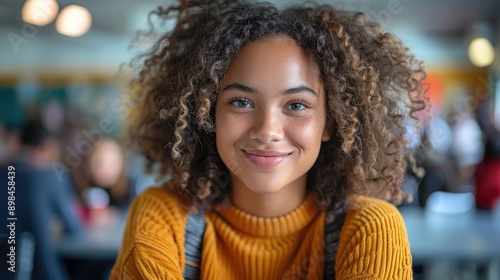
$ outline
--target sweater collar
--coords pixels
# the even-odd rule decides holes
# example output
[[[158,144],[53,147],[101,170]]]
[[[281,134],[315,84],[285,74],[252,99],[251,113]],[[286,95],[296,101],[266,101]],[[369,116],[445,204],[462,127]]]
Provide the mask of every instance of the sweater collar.
[[[219,209],[218,212],[231,226],[237,230],[253,236],[262,237],[274,237],[291,234],[300,231],[308,226],[319,212],[319,208],[315,200],[315,196],[311,193],[309,193],[304,200],[296,209],[289,213],[279,217],[269,218],[256,217],[244,212],[233,205],[226,208]]]

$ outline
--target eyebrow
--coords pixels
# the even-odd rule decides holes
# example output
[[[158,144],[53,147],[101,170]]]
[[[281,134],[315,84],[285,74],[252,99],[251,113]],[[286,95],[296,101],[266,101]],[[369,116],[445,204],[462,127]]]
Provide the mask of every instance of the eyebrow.
[[[237,83],[232,83],[223,88],[222,92],[229,90],[236,90],[254,94],[258,94],[258,90],[254,88]],[[302,85],[301,86],[290,88],[283,91],[283,94],[287,95],[292,94],[294,94],[302,92],[307,92],[316,96],[317,96],[317,94],[314,90],[309,87]]]

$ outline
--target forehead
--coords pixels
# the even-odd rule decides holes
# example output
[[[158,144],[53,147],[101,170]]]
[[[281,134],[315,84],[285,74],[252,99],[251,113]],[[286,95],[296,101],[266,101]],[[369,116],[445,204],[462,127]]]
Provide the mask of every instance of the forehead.
[[[281,36],[277,37],[265,37],[249,43],[242,47],[240,51],[232,60],[226,72],[224,84],[242,79],[248,82],[260,83],[264,80],[273,80],[276,82],[283,82],[287,85],[295,79],[297,83],[312,83],[317,84],[320,78],[318,68],[315,62],[312,61],[305,51],[298,45],[294,39],[288,36]]]

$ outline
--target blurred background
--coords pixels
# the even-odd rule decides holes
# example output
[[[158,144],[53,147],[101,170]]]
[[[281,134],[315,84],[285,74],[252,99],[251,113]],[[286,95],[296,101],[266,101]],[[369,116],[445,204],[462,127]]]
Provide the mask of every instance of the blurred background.
[[[136,54],[129,49],[134,38],[134,50],[144,50],[152,43],[150,38],[137,36],[136,31],[147,28],[147,15],[152,9],[175,1],[89,0],[0,0],[0,163],[4,185],[8,187],[8,166],[15,166],[16,193],[1,192],[2,222],[16,216],[16,273],[7,272],[12,260],[9,239],[13,230],[2,225],[0,235],[2,252],[0,279],[107,279],[120,245],[126,213],[131,199],[145,188],[154,184],[153,176],[143,173],[144,159],[126,146],[127,110],[135,105],[124,97],[122,86],[131,73],[123,66]],[[426,66],[433,117],[431,126],[408,137],[415,146],[421,139],[425,147],[417,155],[422,163],[427,174],[419,180],[410,170],[404,187],[406,191],[415,193],[415,201],[400,208],[407,226],[415,268],[415,279],[500,279],[500,90],[500,0],[419,0],[333,0],[317,2],[331,4],[340,9],[365,11],[368,17],[381,23],[384,29],[397,35]],[[293,1],[269,1],[279,5],[287,5]],[[14,215],[7,211],[7,205],[16,206]],[[13,194],[17,203],[7,204]]]

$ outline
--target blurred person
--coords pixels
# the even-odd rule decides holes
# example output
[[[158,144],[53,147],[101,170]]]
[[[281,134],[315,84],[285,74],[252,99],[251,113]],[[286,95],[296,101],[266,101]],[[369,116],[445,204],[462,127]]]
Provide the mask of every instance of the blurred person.
[[[89,211],[93,206],[91,200],[89,202],[88,191],[94,188],[99,188],[105,191],[109,199],[109,205],[113,210],[116,209],[122,213],[126,212],[131,202],[136,195],[135,188],[136,179],[129,177],[126,170],[124,150],[116,140],[109,138],[105,138],[95,142],[89,155],[85,160],[84,168],[85,180],[83,190],[83,195]],[[91,212],[91,221],[95,218],[99,219],[100,217],[93,217]],[[99,211],[100,216],[107,212]]]
[[[0,123],[0,167],[6,166],[12,162],[17,156],[20,149],[19,134],[18,130],[16,128],[5,125]]]
[[[458,168],[455,162],[451,156],[451,151],[453,143],[454,134],[452,129],[446,120],[441,115],[437,114],[432,119],[431,125],[423,131],[422,141],[424,144],[423,149],[419,150],[419,158],[422,158],[425,174],[418,186],[418,199],[420,206],[425,207],[427,200],[431,193],[438,191],[448,191],[452,189],[454,185],[458,184],[456,173]]]
[[[474,192],[473,174],[477,165],[483,158],[483,137],[481,129],[476,119],[474,112],[477,108],[474,104],[475,96],[471,94],[467,86],[462,84],[458,84],[451,88],[451,94],[449,103],[446,110],[445,119],[452,131],[452,141],[450,146],[449,155],[453,165],[454,169],[452,177],[455,177],[455,182],[451,185],[447,191],[452,192]]]
[[[473,114],[468,111],[460,111],[454,116],[451,123],[454,137],[451,147],[451,155],[456,163],[457,171],[455,176],[458,176],[458,181],[452,188],[450,191],[455,192],[470,192],[474,191],[474,186],[473,177],[477,166],[482,159],[484,150],[483,135],[480,127]]]
[[[476,203],[478,208],[492,210],[496,204],[500,203],[500,132],[499,125],[495,123],[493,113],[493,103],[491,98],[482,103],[478,111],[478,120],[485,136],[484,157],[477,167],[476,171],[474,175],[476,192]]]
[[[477,165],[481,160],[483,156],[483,137],[480,127],[472,114],[467,110],[465,105],[468,99],[464,92],[458,88],[455,90],[456,94],[451,102],[447,113],[445,117],[438,114],[433,118],[431,126],[424,137],[429,144],[423,152],[424,159],[423,164],[426,173],[419,185],[419,202],[421,206],[425,206],[427,198],[431,193],[436,191],[457,192],[474,192],[474,184],[473,175]]]
[[[71,174],[79,185],[79,189],[84,205],[83,213],[85,221],[90,228],[97,228],[114,227],[123,218],[132,200],[135,196],[135,179],[129,177],[126,169],[124,148],[115,140],[104,136],[90,141],[91,145],[87,156],[83,157],[81,163],[74,167]],[[76,264],[76,272],[71,275],[75,279],[108,279],[114,262],[106,260],[78,260],[73,264]],[[78,141],[88,141],[84,139],[79,139],[72,143],[78,146]]]
[[[76,205],[71,202],[75,202],[75,197],[68,177],[58,177],[51,167],[52,163],[59,158],[59,146],[54,136],[39,121],[28,121],[22,130],[20,137],[22,147],[19,155],[12,165],[15,169],[15,195],[16,209],[15,214],[17,218],[16,225],[16,234],[19,238],[23,232],[31,232],[35,239],[35,249],[33,275],[33,279],[68,279],[67,273],[59,258],[54,246],[55,223],[53,219],[57,218],[65,233],[69,235],[78,235],[84,230],[75,212]],[[3,197],[8,192],[1,192],[3,202],[8,199]],[[7,229],[2,228],[2,233]],[[20,265],[20,259],[16,262]]]

